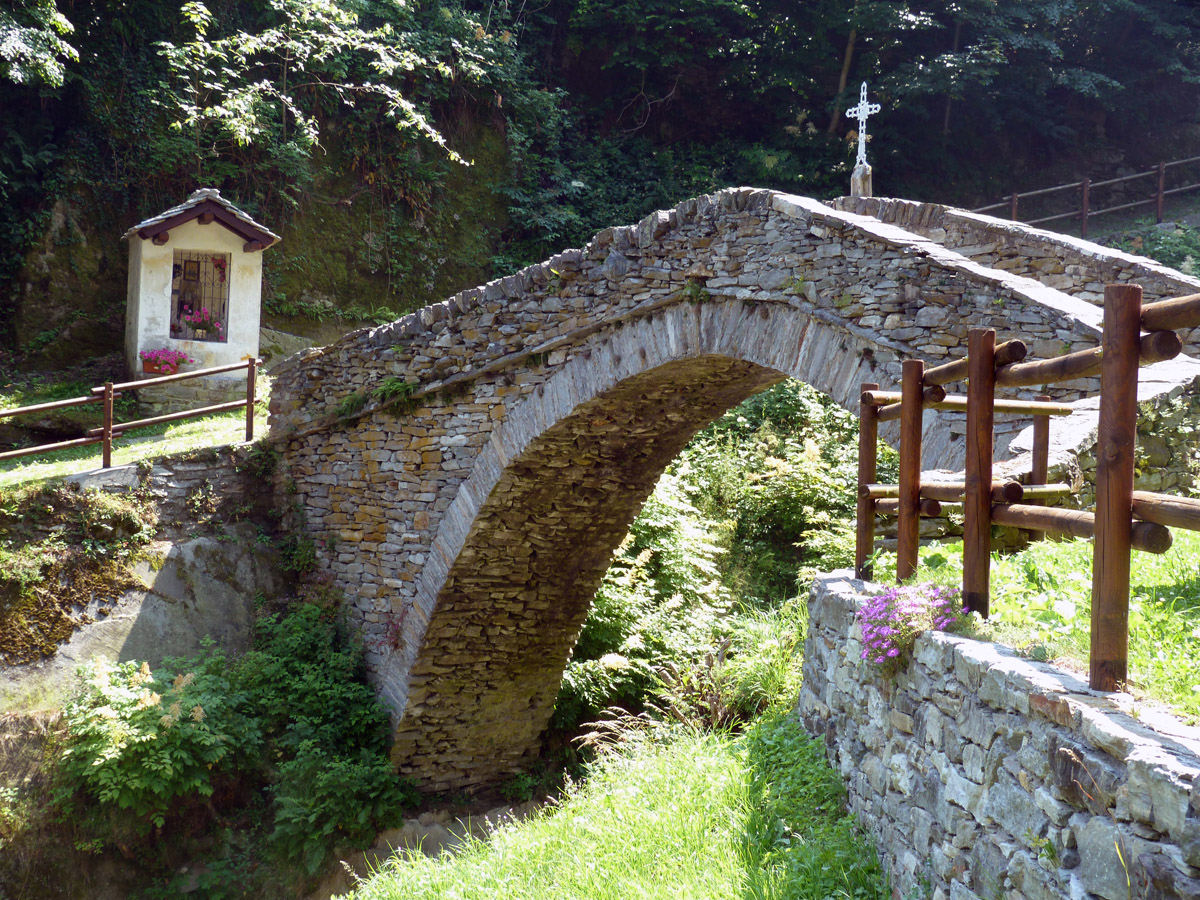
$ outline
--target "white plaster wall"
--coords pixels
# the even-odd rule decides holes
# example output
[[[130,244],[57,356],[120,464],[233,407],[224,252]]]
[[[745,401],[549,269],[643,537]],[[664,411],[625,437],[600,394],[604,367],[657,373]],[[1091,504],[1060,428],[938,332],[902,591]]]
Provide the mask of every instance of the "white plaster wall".
[[[141,286],[142,240],[135,236],[130,241],[127,283],[127,302],[124,343],[127,368],[131,373],[140,369],[138,353],[139,327],[141,304]]]
[[[127,335],[127,346],[132,340],[132,350],[127,353],[131,371],[140,372],[139,350],[165,347],[185,351],[195,362],[193,369],[240,362],[246,355],[258,355],[261,303],[262,252],[244,252],[244,239],[216,222],[204,226],[194,220],[171,230],[169,243],[159,246],[135,236],[130,238],[130,299],[128,317],[133,323],[132,335]],[[229,274],[229,319],[226,342],[174,339],[169,334],[173,255],[176,250],[228,253],[231,259]],[[240,376],[235,373],[225,378],[232,380]]]

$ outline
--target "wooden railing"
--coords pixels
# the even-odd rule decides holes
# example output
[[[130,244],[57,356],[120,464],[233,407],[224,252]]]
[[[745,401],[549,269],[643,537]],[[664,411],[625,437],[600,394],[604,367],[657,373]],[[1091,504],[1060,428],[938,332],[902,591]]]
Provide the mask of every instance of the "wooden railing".
[[[870,579],[876,514],[897,516],[897,579],[903,582],[916,572],[920,516],[940,516],[942,502],[963,504],[963,607],[988,617],[992,524],[1095,539],[1091,622],[1090,683],[1097,690],[1115,690],[1127,681],[1130,550],[1163,553],[1172,545],[1168,526],[1200,531],[1200,500],[1134,491],[1138,367],[1176,357],[1183,345],[1175,330],[1200,326],[1200,294],[1142,305],[1142,289],[1135,285],[1111,285],[1106,288],[1102,346],[1049,360],[1025,361],[1025,343],[1015,340],[996,346],[992,329],[974,329],[968,334],[968,356],[927,370],[921,360],[904,360],[900,393],[880,391],[878,384],[863,384],[861,397],[856,564],[858,577]],[[1052,384],[1099,373],[1101,382],[1094,512],[1045,507],[1039,503],[1072,493],[1069,484],[1047,484],[1049,416],[1069,415],[1074,409],[1042,395],[1032,401],[996,399],[997,388]],[[923,410],[929,408],[967,411],[965,480],[951,483],[921,483],[921,443]],[[996,414],[1035,416],[1031,484],[992,481],[994,418]],[[876,484],[878,422],[900,419],[899,484]],[[947,396],[943,384],[967,380],[967,396]]]
[[[1093,182],[1089,179],[1032,191],[1012,193],[1004,200],[972,210],[978,214],[1007,209],[1010,220],[1019,221],[1020,200],[1078,190],[1080,206],[1068,212],[1027,220],[1024,224],[1037,225],[1066,220],[1079,219],[1081,236],[1087,238],[1089,218],[1114,212],[1133,209],[1154,204],[1157,223],[1163,221],[1165,199],[1171,196],[1200,189],[1200,182],[1166,188],[1167,173],[1171,168],[1200,162],[1200,156],[1168,162],[1161,162],[1154,168],[1133,175]],[[1151,177],[1155,178],[1153,192],[1144,199],[1101,208],[1093,208],[1091,195],[1094,190],[1115,186]]]
[[[261,363],[260,359],[249,358],[243,362],[117,384],[110,382],[92,389],[88,396],[0,411],[0,419],[50,411],[95,403],[103,403],[103,426],[89,430],[85,437],[24,448],[0,453],[0,460],[45,453],[98,443],[102,444],[102,468],[110,468],[113,438],[130,430],[195,417],[244,408],[246,412],[246,441],[253,441],[254,425],[254,405],[256,400],[257,368]],[[225,373],[245,370],[247,378],[245,399],[238,400],[129,422],[114,423],[113,400],[124,391],[138,389]]]

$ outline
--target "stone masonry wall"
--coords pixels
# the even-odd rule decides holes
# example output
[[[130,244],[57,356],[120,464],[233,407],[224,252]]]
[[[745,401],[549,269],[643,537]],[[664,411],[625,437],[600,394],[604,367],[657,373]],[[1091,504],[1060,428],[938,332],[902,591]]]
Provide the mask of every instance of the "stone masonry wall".
[[[933,900],[1078,900],[1200,898],[1200,731],[1119,694],[1100,695],[1071,673],[1023,659],[1007,648],[941,633],[919,637],[912,662],[893,680],[883,679],[874,666],[861,660],[861,631],[853,617],[871,586],[836,573],[818,578],[811,593],[800,713],[809,731],[825,738],[831,762],[847,780],[850,808],[877,840],[897,897],[932,896]]]

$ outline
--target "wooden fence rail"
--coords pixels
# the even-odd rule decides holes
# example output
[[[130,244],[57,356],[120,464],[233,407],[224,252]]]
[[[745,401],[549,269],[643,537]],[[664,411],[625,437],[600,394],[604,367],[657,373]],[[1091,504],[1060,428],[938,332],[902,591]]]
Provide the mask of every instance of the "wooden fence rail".
[[[1081,237],[1087,238],[1089,218],[1110,213],[1154,204],[1156,212],[1156,221],[1162,223],[1165,199],[1170,196],[1200,189],[1200,183],[1193,183],[1166,189],[1166,172],[1175,167],[1200,162],[1200,156],[1168,162],[1161,162],[1154,168],[1133,175],[1093,182],[1086,178],[1081,181],[1025,192],[1013,192],[1004,200],[971,210],[977,213],[984,213],[1001,210],[1007,207],[1010,220],[1017,221],[1019,217],[1020,200],[1069,191],[1078,191],[1080,195],[1080,207],[1069,212],[1028,220],[1025,224],[1038,225],[1062,220],[1079,219]],[[1091,194],[1093,190],[1145,179],[1153,176],[1155,187],[1150,196],[1144,199],[1096,209],[1091,206]]]
[[[1136,285],[1106,286],[1102,346],[1055,359],[1026,362],[1024,342],[1010,341],[997,346],[992,329],[972,329],[965,358],[927,370],[919,359],[903,361],[900,396],[873,383],[861,385],[856,573],[870,579],[876,515],[897,516],[897,579],[904,582],[916,572],[920,516],[941,515],[941,503],[963,503],[963,607],[988,617],[992,524],[1094,539],[1090,664],[1090,685],[1097,690],[1116,690],[1127,682],[1128,609],[1131,550],[1163,553],[1172,545],[1168,526],[1200,531],[1200,500],[1133,491],[1138,367],[1177,356],[1182,343],[1173,330],[1200,326],[1200,294],[1142,305],[1142,289]],[[1049,416],[1070,414],[1071,408],[1042,395],[1031,401],[996,399],[997,387],[1057,383],[1099,371],[1101,381],[1095,512],[1045,507],[1041,502],[1072,493],[1069,485],[1048,484]],[[964,409],[967,417],[964,481],[921,483],[921,428],[925,408]],[[994,421],[996,414],[1031,415],[1035,423],[1030,485],[993,481]],[[900,460],[898,485],[876,484],[878,421],[900,419]],[[942,385],[967,380],[966,398],[947,396]]]
[[[242,408],[246,410],[246,441],[253,441],[257,378],[257,367],[261,365],[261,359],[249,358],[243,362],[171,375],[116,384],[110,382],[92,389],[89,396],[80,397],[0,411],[0,419],[56,410],[94,403],[103,403],[103,426],[89,430],[85,437],[13,450],[0,453],[0,460],[45,453],[98,443],[102,444],[102,468],[110,468],[113,437],[133,429]],[[244,370],[247,376],[246,397],[238,400],[124,423],[113,423],[113,401],[125,391],[230,372]]]

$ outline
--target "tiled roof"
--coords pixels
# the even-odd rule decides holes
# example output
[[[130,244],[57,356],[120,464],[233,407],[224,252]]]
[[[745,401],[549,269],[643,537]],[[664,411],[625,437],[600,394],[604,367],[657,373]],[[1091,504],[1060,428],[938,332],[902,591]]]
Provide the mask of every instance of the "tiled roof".
[[[123,239],[129,239],[138,234],[144,238],[178,225],[197,217],[215,204],[244,225],[251,231],[260,235],[265,249],[280,241],[280,237],[223,198],[216,188],[203,188],[195,191],[183,202],[135,225],[123,235]],[[216,221],[232,230],[239,230],[231,227],[232,223],[223,222],[219,216]],[[155,228],[169,222],[167,229]],[[186,215],[194,210],[195,216]]]

